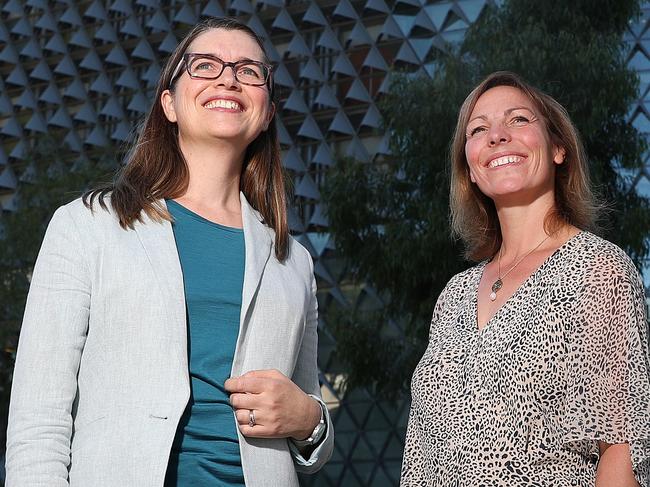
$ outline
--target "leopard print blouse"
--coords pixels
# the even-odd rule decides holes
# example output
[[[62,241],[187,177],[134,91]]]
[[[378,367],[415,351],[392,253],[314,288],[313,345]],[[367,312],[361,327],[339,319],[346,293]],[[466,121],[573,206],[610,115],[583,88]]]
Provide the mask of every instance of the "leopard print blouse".
[[[453,277],[440,296],[434,310],[428,346],[412,378],[412,400],[402,469],[401,486],[470,487],[476,486],[593,487],[598,459],[598,440],[610,443],[629,442],[635,474],[642,487],[650,487],[650,359],[644,290],[638,274],[629,258],[615,245],[587,232],[581,232],[560,247],[525,281],[480,332],[477,327],[477,289],[486,261]]]

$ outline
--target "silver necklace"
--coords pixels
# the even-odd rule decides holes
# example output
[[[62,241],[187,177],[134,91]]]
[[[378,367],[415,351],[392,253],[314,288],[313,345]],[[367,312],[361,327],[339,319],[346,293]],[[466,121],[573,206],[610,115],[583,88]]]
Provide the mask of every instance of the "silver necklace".
[[[495,301],[497,296],[497,292],[502,288],[503,284],[503,279],[515,268],[527,257],[540,247],[551,235],[548,235],[532,249],[520,258],[501,276],[501,252],[502,246],[499,250],[498,261],[498,279],[493,283],[491,287],[490,300]]]

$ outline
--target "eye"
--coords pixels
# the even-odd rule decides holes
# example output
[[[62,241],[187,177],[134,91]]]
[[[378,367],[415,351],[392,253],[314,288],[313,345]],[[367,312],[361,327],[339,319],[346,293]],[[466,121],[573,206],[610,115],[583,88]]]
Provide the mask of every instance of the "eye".
[[[213,61],[205,59],[198,59],[194,64],[193,70],[196,71],[214,71],[218,69],[217,63]]]
[[[509,125],[516,126],[522,126],[526,125],[530,123],[530,119],[522,115],[514,115],[509,121]]]
[[[470,136],[474,136],[478,134],[487,130],[485,126],[478,126],[469,130],[468,135]]]
[[[238,67],[237,71],[238,75],[259,79],[263,77],[262,68],[256,65],[252,64],[246,64]]]

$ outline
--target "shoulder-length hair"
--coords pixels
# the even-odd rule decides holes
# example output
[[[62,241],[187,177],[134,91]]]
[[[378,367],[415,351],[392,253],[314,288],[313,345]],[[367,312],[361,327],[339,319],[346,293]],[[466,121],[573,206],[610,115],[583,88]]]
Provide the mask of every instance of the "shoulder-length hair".
[[[125,229],[133,228],[135,221],[142,221],[142,212],[156,221],[171,220],[171,216],[159,201],[165,198],[170,199],[180,197],[186,190],[189,183],[189,169],[179,146],[177,125],[166,118],[160,101],[163,91],[167,89],[173,90],[177,76],[173,80],[174,74],[190,44],[200,35],[210,30],[221,29],[244,32],[255,40],[264,54],[263,62],[270,63],[262,41],[250,28],[235,19],[225,18],[207,18],[196,25],[179,44],[166,62],[157,85],[154,102],[142,125],[142,129],[131,151],[126,164],[119,170],[113,183],[87,192],[83,197],[84,203],[91,209],[95,198],[105,210],[104,197],[110,194],[110,204],[118,216],[120,225]],[[240,183],[240,188],[253,208],[259,211],[266,224],[275,231],[275,252],[278,260],[284,260],[288,254],[289,232],[287,218],[287,200],[275,116],[267,128],[248,147],[244,159]],[[269,81],[270,103],[273,98],[273,81],[272,76]]]
[[[550,234],[556,231],[564,224],[570,224],[584,230],[596,230],[596,220],[599,206],[591,189],[587,158],[580,137],[565,108],[549,95],[530,85],[519,76],[511,72],[501,71],[489,75],[471,91],[461,106],[451,146],[450,156],[451,168],[450,193],[451,224],[453,234],[461,239],[465,245],[467,259],[477,261],[492,257],[498,252],[502,242],[501,230],[494,202],[480,191],[477,185],[471,182],[465,151],[467,125],[475,105],[482,94],[494,87],[505,86],[517,88],[531,100],[550,137],[551,143],[566,150],[564,163],[555,166],[555,207],[546,215],[544,223],[546,232]]]

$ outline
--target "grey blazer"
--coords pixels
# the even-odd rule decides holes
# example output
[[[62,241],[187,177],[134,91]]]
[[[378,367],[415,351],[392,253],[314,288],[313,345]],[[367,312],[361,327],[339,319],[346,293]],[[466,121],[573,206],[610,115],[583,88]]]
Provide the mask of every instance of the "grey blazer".
[[[162,487],[176,427],[189,399],[185,301],[181,269],[170,222],[156,222],[146,217],[131,230],[122,230],[114,214],[98,208],[91,212],[79,199],[58,209],[48,227],[33,273],[17,354],[10,409],[6,459],[7,487]],[[274,255],[273,231],[261,222],[261,216],[241,197],[246,256],[240,327],[232,368],[233,377],[255,369],[278,369],[308,393],[320,397],[317,375],[317,305],[311,255],[291,238],[289,257],[281,264]],[[290,450],[287,439],[256,439],[239,436],[243,471],[247,487],[298,486],[296,471],[315,472],[327,461],[333,449],[333,428],[328,415],[327,437],[307,459]]]

